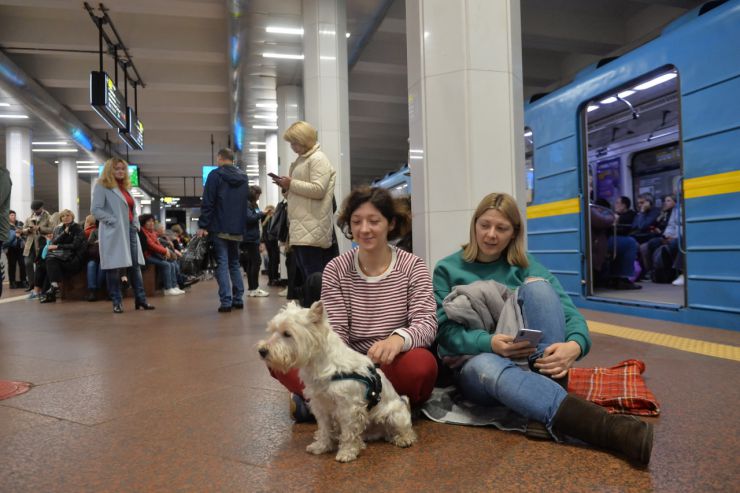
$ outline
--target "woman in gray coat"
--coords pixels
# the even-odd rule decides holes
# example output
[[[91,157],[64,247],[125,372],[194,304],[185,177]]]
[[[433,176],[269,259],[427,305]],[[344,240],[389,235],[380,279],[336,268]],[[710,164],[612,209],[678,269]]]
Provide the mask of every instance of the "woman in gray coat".
[[[112,300],[114,313],[123,313],[119,269],[126,268],[135,293],[135,309],[151,310],[155,307],[147,303],[141,273],[139,266],[145,264],[137,232],[139,224],[133,197],[129,194],[130,182],[127,162],[118,158],[112,158],[105,162],[103,171],[93,191],[91,212],[99,222],[99,238],[100,266],[106,273],[108,290]],[[131,261],[135,258],[136,262]]]

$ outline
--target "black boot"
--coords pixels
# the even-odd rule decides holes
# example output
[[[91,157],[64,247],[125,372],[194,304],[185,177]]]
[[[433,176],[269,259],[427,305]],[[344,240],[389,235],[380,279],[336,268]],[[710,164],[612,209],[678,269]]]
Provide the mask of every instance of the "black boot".
[[[572,395],[568,395],[560,406],[553,420],[552,429],[556,434],[569,436],[599,447],[624,454],[628,458],[644,465],[649,464],[653,442],[653,425],[642,421],[633,416],[610,414],[603,408],[593,403]]]
[[[89,290],[88,297],[87,295],[86,300],[89,302],[93,302],[97,301],[97,297],[95,291],[96,290]]]

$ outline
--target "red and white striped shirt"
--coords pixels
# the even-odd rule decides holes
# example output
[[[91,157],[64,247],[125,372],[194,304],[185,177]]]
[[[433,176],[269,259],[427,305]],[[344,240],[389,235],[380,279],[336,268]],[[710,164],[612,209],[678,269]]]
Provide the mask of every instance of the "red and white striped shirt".
[[[359,268],[357,247],[330,261],[323,272],[321,297],[330,322],[334,330],[348,346],[364,355],[374,343],[387,338],[393,333],[401,335],[405,341],[403,351],[419,347],[429,347],[435,339],[437,330],[436,307],[430,275],[422,259],[410,253],[392,246],[392,260],[386,272],[377,277],[368,277]]]

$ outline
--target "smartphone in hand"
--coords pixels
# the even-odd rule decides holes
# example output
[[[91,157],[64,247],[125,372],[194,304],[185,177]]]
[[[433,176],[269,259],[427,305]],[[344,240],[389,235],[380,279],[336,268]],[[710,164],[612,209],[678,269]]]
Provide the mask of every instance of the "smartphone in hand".
[[[542,337],[542,331],[531,329],[526,329],[522,328],[519,331],[513,342],[516,343],[524,341],[528,341],[531,347],[536,347]]]
[[[271,177],[271,178],[275,180],[275,179],[279,179],[280,177],[280,176],[273,173],[267,173],[267,175]]]

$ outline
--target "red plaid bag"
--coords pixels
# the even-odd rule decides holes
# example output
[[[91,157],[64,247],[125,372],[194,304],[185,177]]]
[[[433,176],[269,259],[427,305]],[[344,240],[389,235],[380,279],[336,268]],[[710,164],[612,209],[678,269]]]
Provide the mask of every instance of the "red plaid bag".
[[[660,414],[659,404],[654,395],[647,387],[641,374],[646,370],[644,362],[633,359],[629,359],[609,368],[571,368],[569,372],[568,391],[576,395],[606,408],[611,413],[631,414],[645,416],[656,416]]]

